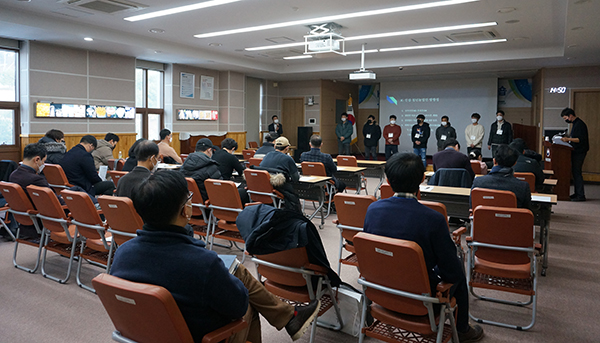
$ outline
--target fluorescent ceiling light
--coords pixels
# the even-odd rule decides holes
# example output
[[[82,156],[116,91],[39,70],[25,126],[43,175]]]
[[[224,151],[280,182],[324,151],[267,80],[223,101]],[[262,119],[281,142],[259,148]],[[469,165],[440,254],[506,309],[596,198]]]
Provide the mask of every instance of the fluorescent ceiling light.
[[[445,0],[443,1],[439,1],[421,4],[411,5],[375,10],[357,12],[344,14],[321,17],[297,20],[293,21],[270,24],[236,29],[220,31],[195,35],[196,38],[203,38],[243,33],[278,28],[300,25],[319,23],[328,22],[352,18],[364,17],[376,15],[387,14],[423,9],[439,7],[474,2],[480,0]]]
[[[300,55],[298,56],[293,56],[283,57],[283,59],[287,60],[302,59],[306,59],[314,57],[311,55]]]
[[[359,51],[346,51],[345,54],[348,55],[360,54],[364,52],[361,50]],[[369,50],[365,50],[364,53],[375,53],[379,51],[378,49],[371,49]]]
[[[492,26],[496,26],[498,22],[486,22],[484,23],[479,23],[459,25],[439,27],[419,29],[384,33],[373,34],[349,37],[347,37],[343,40],[347,41],[364,40],[369,39],[408,35],[417,34],[438,32],[460,30]],[[275,45],[271,45],[248,48],[244,49],[247,51],[255,51],[275,49],[302,46],[307,44],[304,42],[294,42],[296,43],[291,43]]]
[[[132,22],[148,19],[169,15],[179,13],[200,9],[222,5],[235,2],[241,1],[243,0],[211,0],[209,1],[201,2],[195,4],[177,7],[165,10],[158,11],[124,18],[126,20]]]
[[[508,41],[505,39],[497,39],[493,40],[487,40],[468,42],[453,43],[437,44],[432,45],[414,46],[403,47],[389,48],[385,48],[379,49],[379,52],[402,51],[403,50],[416,50],[420,49],[439,48],[446,47],[463,46],[472,45],[487,44],[503,42]]]

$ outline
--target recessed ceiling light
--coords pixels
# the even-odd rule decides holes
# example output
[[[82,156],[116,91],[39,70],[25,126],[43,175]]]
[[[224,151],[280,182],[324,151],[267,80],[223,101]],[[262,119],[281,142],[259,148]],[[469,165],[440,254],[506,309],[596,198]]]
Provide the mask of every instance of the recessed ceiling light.
[[[156,54],[160,54],[163,52],[159,50],[155,50],[154,53]]]
[[[32,0],[17,0],[20,2],[29,2]]]
[[[159,34],[165,33],[165,30],[158,28],[153,28],[148,30],[150,33]]]
[[[578,27],[574,27],[570,30],[576,31],[585,29],[583,27],[579,26]]]
[[[213,32],[195,35],[196,38],[204,38],[250,32],[278,28],[300,25],[329,22],[345,19],[371,16],[375,15],[386,14],[438,7],[444,6],[455,5],[478,1],[480,0],[443,0],[445,1],[440,1],[421,4],[402,6],[382,9],[349,13],[344,14],[321,17],[304,19],[293,21],[262,25],[236,29]]]
[[[207,44],[212,47],[219,47],[223,45],[220,43],[213,43],[215,42]]]
[[[87,41],[93,41],[93,38],[89,37],[85,37],[84,40]]]
[[[515,20],[509,20],[504,22],[507,24],[513,24],[518,23],[521,21],[519,20],[513,19]]]
[[[240,0],[212,0],[210,1],[206,1],[190,5],[182,6],[160,11],[152,12],[145,14],[128,17],[123,19],[132,22],[148,19],[169,15],[179,13],[210,7],[222,5],[235,2],[242,1]]]
[[[282,58],[286,60],[303,59],[308,59],[314,57],[311,55],[300,55],[298,56],[292,56],[284,57]]]
[[[499,13],[504,13],[502,14],[509,13],[510,13],[516,10],[516,8],[514,7],[504,7],[506,8],[502,8],[497,11]]]
[[[574,48],[579,46],[576,44],[571,44],[573,45],[568,45],[568,48]]]
[[[490,44],[495,43],[506,42],[506,39],[497,39],[493,40],[474,41],[470,42],[450,43],[418,46],[397,47],[393,48],[387,48],[379,49],[380,52],[400,51],[405,50],[417,50],[421,49],[440,48],[446,47],[465,46],[471,45]]]

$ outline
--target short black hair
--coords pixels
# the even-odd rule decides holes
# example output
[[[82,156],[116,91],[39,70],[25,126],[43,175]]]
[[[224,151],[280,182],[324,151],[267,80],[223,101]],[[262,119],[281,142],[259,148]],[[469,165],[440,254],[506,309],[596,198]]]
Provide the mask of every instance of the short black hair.
[[[345,112],[341,114],[340,113],[340,117],[345,116],[347,117],[349,115]]]
[[[109,132],[109,133],[106,134],[104,140],[108,142],[109,141],[119,142],[119,140],[120,140],[118,135]]]
[[[221,147],[229,150],[233,149],[237,150],[238,149],[238,145],[236,141],[234,139],[230,138],[225,138],[221,143]]]
[[[496,111],[497,115],[498,113],[502,115],[503,117],[505,114],[506,113],[502,110],[498,110]]]
[[[38,156],[42,159],[47,155],[47,151],[44,144],[42,143],[31,143],[33,144],[29,144],[24,148],[23,155],[23,159],[25,160],[29,160],[34,158]]]
[[[265,134],[264,138],[266,141],[267,142],[272,143],[276,138],[272,135],[268,133],[266,134]]]
[[[443,119],[449,120],[449,117],[446,115],[445,115],[441,117],[441,120],[445,120]]]
[[[482,157],[481,150],[479,149],[473,149],[469,154],[470,159],[478,159],[481,155]]]
[[[517,161],[518,157],[518,154],[516,150],[504,144],[499,146],[496,150],[494,157],[497,164],[502,167],[513,167]]]
[[[151,175],[140,184],[136,191],[132,193],[132,199],[135,209],[142,218],[144,222],[154,227],[160,228],[170,225],[182,209],[189,194],[187,182],[183,174],[177,171],[170,171],[159,171]]]
[[[165,128],[166,129],[162,129],[159,134],[160,136],[160,140],[164,140],[167,136],[171,134],[171,131],[170,130]]]
[[[88,143],[93,145],[95,149],[96,147],[97,149],[97,140],[94,136],[90,135],[86,135],[81,138],[80,143]]]
[[[574,116],[576,116],[575,111],[571,108],[567,107],[561,111],[561,117],[573,115]]]
[[[444,149],[448,147],[453,147],[457,145],[459,145],[458,146],[460,150],[460,144],[457,140],[453,138],[450,138],[446,140],[443,146]]]
[[[274,118],[278,118],[278,115],[273,115],[272,117],[272,121]]]
[[[370,115],[369,114],[368,119],[371,118],[375,120],[375,116],[374,115]]]
[[[527,146],[525,142],[522,138],[515,138],[510,144],[509,146],[514,149],[520,154],[522,154],[525,149],[527,149]]]
[[[481,117],[479,113],[473,113],[471,116],[471,118],[476,118],[478,121]]]
[[[148,140],[144,138],[139,138],[141,139],[136,140],[130,148],[128,152],[128,156],[131,158],[136,158],[136,150],[138,145],[142,142]]]
[[[138,143],[135,152],[135,156],[138,162],[139,161],[145,162],[153,156],[159,155],[159,149],[158,145],[154,142],[149,140],[145,140]]]
[[[417,117],[417,119],[421,119],[425,120],[425,116],[423,114],[419,114]]]
[[[393,119],[391,118],[396,119],[398,118],[394,115],[390,115],[389,118],[389,119]]]
[[[393,155],[387,162],[385,167],[385,171],[388,181],[394,192],[415,193],[419,190],[419,186],[423,179],[425,168],[421,159],[421,157],[413,153],[398,153]]]
[[[64,134],[61,130],[55,129],[51,129],[45,133],[45,137],[47,137],[54,140],[55,141],[59,141],[63,139],[64,138]]]
[[[319,135],[315,134],[311,136],[310,141],[310,145],[316,147],[321,147],[322,143],[322,137]]]

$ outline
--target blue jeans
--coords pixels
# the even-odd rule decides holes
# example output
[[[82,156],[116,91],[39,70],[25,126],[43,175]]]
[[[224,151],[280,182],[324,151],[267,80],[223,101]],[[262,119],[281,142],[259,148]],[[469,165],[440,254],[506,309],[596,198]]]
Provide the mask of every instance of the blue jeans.
[[[424,166],[426,167],[427,166],[426,157],[426,152],[427,148],[414,148],[414,153],[419,156],[420,156]]]
[[[398,153],[398,145],[385,145],[385,152],[386,162],[393,154]]]

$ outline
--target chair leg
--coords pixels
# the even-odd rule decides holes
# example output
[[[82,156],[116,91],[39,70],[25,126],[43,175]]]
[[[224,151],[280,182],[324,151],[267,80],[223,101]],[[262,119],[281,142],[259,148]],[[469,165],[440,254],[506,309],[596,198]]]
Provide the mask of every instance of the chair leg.
[[[439,322],[437,330],[436,343],[442,343],[443,337],[444,327],[445,319],[445,315],[446,313],[444,308],[443,307],[440,311],[440,315]]]
[[[113,240],[110,245],[108,258],[107,259],[107,263],[105,272],[108,274],[110,273],[110,269],[112,264],[112,260],[114,249],[116,245],[115,241]]]
[[[366,322],[368,306],[367,305],[367,298],[365,295],[366,286],[363,286],[362,299],[362,309],[360,326],[359,339],[358,343],[363,343],[365,336],[363,329],[366,328]],[[458,340],[455,341],[458,342]]]
[[[57,277],[50,275],[45,272],[45,264],[47,252],[47,248],[44,249],[44,253],[42,259],[41,271],[43,276],[50,279],[63,284],[67,282],[70,277],[72,269],[73,262],[76,252],[76,245],[79,240],[78,237],[77,230],[74,236],[73,241],[71,247],[71,254],[69,259],[69,263],[66,275],[64,279],[60,279]],[[47,242],[50,236],[48,233],[47,238]]]
[[[339,248],[339,252],[338,257],[339,255],[338,262],[338,266],[337,271],[338,275],[341,275],[341,265],[343,245],[343,241],[344,239],[342,235],[342,229],[340,229],[340,237]]]
[[[448,312],[448,316],[450,321],[450,325],[452,330],[452,342],[459,342],[458,335],[458,333],[456,325],[455,315],[456,307],[452,308],[448,305],[447,305],[446,309]]]
[[[31,273],[35,273],[39,267],[40,265],[40,258],[44,243],[45,231],[42,231],[42,233],[40,236],[39,241],[40,239],[38,250],[36,262],[35,266],[32,268],[27,268],[22,266],[17,263],[16,259],[19,242],[15,239],[15,246],[13,254],[13,265],[18,269]],[[20,234],[20,226],[17,230],[17,235],[16,237],[18,238]]]
[[[4,220],[1,217],[0,220],[0,225],[9,235],[14,242],[16,239],[15,235],[12,232],[6,224]],[[7,215],[5,219],[9,218],[8,217],[8,215]],[[7,211],[6,213],[8,213]]]

